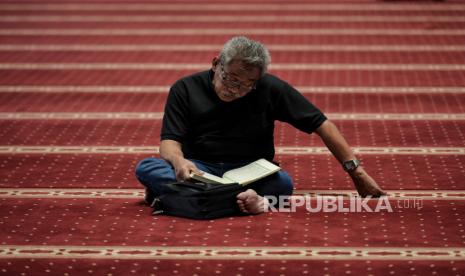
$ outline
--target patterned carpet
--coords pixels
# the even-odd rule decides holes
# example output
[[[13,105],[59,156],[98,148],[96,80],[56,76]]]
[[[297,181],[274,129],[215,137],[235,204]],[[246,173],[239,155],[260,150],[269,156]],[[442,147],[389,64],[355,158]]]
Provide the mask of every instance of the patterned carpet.
[[[131,2],[127,1],[30,1],[0,1],[0,275],[365,275],[465,275],[465,269],[465,45],[465,3],[461,1],[354,1],[332,0],[304,1],[258,0],[233,2],[224,0]],[[369,212],[350,209],[355,190],[350,180],[316,135],[308,136],[283,123],[277,123],[275,132],[276,160],[294,177],[296,197],[306,194],[314,202],[321,196],[338,196],[346,211],[313,211],[304,205],[292,212],[269,212],[261,215],[198,221],[164,216],[151,216],[149,208],[142,203],[143,190],[134,177],[134,167],[141,158],[158,155],[159,135],[163,108],[169,86],[180,77],[207,68],[225,41],[234,35],[246,35],[267,44],[273,59],[271,72],[295,86],[334,121],[362,161],[366,169],[389,194],[387,199],[392,211]],[[380,201],[370,200],[364,203],[373,210]]]

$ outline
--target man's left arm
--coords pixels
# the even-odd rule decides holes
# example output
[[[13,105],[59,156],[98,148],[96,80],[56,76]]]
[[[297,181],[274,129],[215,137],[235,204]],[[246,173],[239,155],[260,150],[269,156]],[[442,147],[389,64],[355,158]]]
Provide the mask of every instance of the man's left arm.
[[[342,164],[347,161],[356,160],[356,158],[352,150],[342,135],[334,124],[327,119],[315,132],[319,135],[327,147],[340,163]],[[368,175],[360,164],[356,169],[347,171],[352,179],[359,194],[364,197],[367,196],[371,196],[378,197],[386,194],[377,184],[373,178]]]

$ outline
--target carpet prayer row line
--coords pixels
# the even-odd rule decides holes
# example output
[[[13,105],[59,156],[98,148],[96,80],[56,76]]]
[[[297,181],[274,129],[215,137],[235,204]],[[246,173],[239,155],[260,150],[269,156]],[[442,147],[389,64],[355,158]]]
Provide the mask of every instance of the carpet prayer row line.
[[[454,30],[461,31],[465,26],[465,22],[454,22],[453,18],[446,22],[413,22],[379,22],[366,20],[366,22],[346,22],[342,21],[336,22],[330,22],[322,20],[322,22],[278,22],[257,22],[253,21],[249,22],[242,22],[240,19],[236,22],[217,22],[213,20],[209,22],[195,22],[197,28],[205,28],[205,31],[193,29],[192,32],[207,33],[217,29],[228,30],[235,30],[239,33],[248,28],[255,29],[260,29],[263,31],[253,31],[263,33],[275,33],[277,29],[282,29],[289,30],[290,33],[297,32],[307,32],[310,30],[318,30],[319,34],[321,30],[334,29],[337,33],[339,28],[350,29],[355,31],[359,29],[362,34],[366,31],[366,25],[369,24],[370,28],[373,32],[387,30],[388,35],[393,30],[400,30],[395,33],[407,34],[413,30],[419,30],[420,33],[449,33],[454,34]],[[92,29],[99,29],[116,30],[120,28],[123,30],[134,30],[136,33],[142,29],[149,29],[153,32],[160,32],[166,29],[172,29],[174,34],[180,34],[185,33],[184,29],[191,30],[192,22],[164,22],[151,22],[149,18],[146,22],[134,22],[122,20],[119,22],[111,22],[111,28],[107,22],[98,22],[98,20],[88,20],[91,22],[86,22],[86,20],[74,20],[75,22],[64,20],[60,22],[36,22],[27,22],[27,18],[19,22],[2,22],[1,32],[7,31],[14,35],[16,29],[20,35],[26,30],[68,30],[72,34],[74,29],[88,29],[92,35]],[[424,31],[428,28],[435,28],[436,31]],[[211,28],[213,23],[216,29]]]
[[[296,86],[310,85],[321,86],[389,86],[438,87],[447,86],[460,87],[465,85],[465,71],[415,71],[411,70],[407,71],[397,70],[382,71],[358,70],[354,71],[342,69],[338,70],[312,70],[272,71],[272,73]],[[121,69],[105,70],[2,70],[2,77],[0,81],[0,85],[113,85],[167,85],[173,83],[182,77],[192,74],[193,70],[182,69],[178,70],[125,70]],[[209,66],[201,67],[205,70],[209,70]]]
[[[122,53],[118,51],[108,52],[100,52],[96,51],[92,52],[69,51],[49,52],[30,52],[18,51],[0,52],[0,59],[3,64],[19,64],[23,63],[32,64],[44,64],[57,63],[61,64],[76,63],[110,63],[115,64],[126,63],[155,64],[159,63],[202,64],[218,54],[221,48],[211,51],[164,51],[142,52],[138,51]],[[425,51],[419,52],[389,52],[388,45],[382,55],[378,52],[367,52],[362,50],[359,52],[307,52],[285,52],[272,52],[273,63],[275,66],[294,64],[348,64],[370,64],[382,66],[392,65],[414,66],[418,64],[453,65],[463,64],[463,60],[465,60],[465,48],[460,52],[429,52]]]
[[[116,44],[74,44],[6,44],[0,45],[0,51],[13,52],[22,52],[26,51],[31,52],[56,52],[60,53],[65,51],[78,52],[97,52],[101,53],[110,52],[139,52],[139,54],[146,54],[146,52],[166,52],[174,54],[180,52],[205,52],[218,51],[223,45],[209,44],[135,44],[137,45],[114,43]],[[352,45],[333,45],[329,44],[323,45],[281,44],[270,44],[266,47],[273,52],[286,52],[290,53],[295,52],[328,54],[329,53],[336,55],[348,52],[356,54],[362,53],[369,54],[376,52],[383,52],[387,54],[402,52],[409,52],[415,54],[418,52],[431,53],[436,56],[437,52],[442,52],[446,55],[450,52],[461,52],[465,51],[465,46],[457,45],[382,45],[362,45],[358,44]],[[273,56],[274,61],[276,56]]]
[[[163,118],[164,112],[0,112],[0,119],[5,120],[94,120],[96,119],[101,120],[159,120]],[[365,120],[382,121],[422,121],[426,120],[431,121],[460,121],[465,119],[465,114],[459,113],[324,113],[331,120],[339,121],[356,120],[367,121]]]
[[[66,0],[63,3],[21,0],[19,5],[14,2],[4,2],[1,6],[2,9],[10,11],[22,10],[120,10],[125,8],[128,10],[144,10],[149,11],[156,10],[193,11],[197,10],[203,11],[207,10],[226,11],[241,11],[245,8],[252,10],[264,11],[268,12],[288,10],[296,11],[309,10],[327,11],[336,10],[346,11],[355,10],[367,10],[371,11],[375,10],[402,11],[432,11],[436,10],[455,11],[464,11],[465,7],[460,0],[453,0],[446,3],[433,3],[428,1],[415,3],[415,1],[400,4],[368,1],[327,1],[323,3],[319,2],[310,3],[303,1],[295,1],[289,2],[284,6],[282,2],[274,3],[269,3],[269,1],[255,1],[251,2],[241,1],[234,3],[218,3],[210,1],[202,1],[195,4],[188,1],[176,1],[177,3],[165,1],[145,1],[137,3],[127,3],[116,1],[112,2],[100,1],[96,2],[90,1],[84,1],[77,3],[74,1]],[[34,3],[40,2],[40,4]]]
[[[51,146],[47,146],[0,146],[0,152],[3,154],[87,154],[159,154],[159,146]],[[353,147],[354,154],[369,155],[419,155],[424,156],[433,155],[456,155],[460,156],[465,154],[465,148],[461,147]],[[331,153],[327,147],[279,146],[275,148],[276,155],[298,155],[302,156],[311,155],[326,155]]]
[[[439,86],[435,87],[421,86],[416,87],[406,86],[296,86],[295,88],[303,94],[329,94],[328,96],[332,94],[349,94],[355,96],[367,96],[375,94],[380,97],[384,94],[389,97],[409,96],[426,96],[433,97],[439,94],[443,97],[448,96],[455,96],[450,94],[461,94],[465,93],[465,87],[453,86]],[[55,93],[66,93],[69,95],[75,93],[84,93],[92,95],[92,93],[127,93],[131,95],[137,94],[140,98],[144,93],[168,93],[170,86],[164,85],[101,85],[97,86],[87,85],[57,85],[53,86],[47,85],[0,85],[0,93],[24,93],[23,96],[28,96],[28,93],[50,93],[49,97]]]
[[[68,198],[66,199],[74,198],[78,199],[83,198],[95,199],[104,198],[114,198],[137,199],[143,198],[145,192],[143,188],[135,189],[107,189],[97,188],[95,189],[89,188],[16,188],[0,188],[0,198]],[[390,199],[407,199],[430,200],[465,200],[465,190],[385,190]],[[355,197],[359,194],[353,190],[295,190],[292,197],[301,198],[305,198],[309,197],[313,200],[318,197],[343,197],[343,200],[350,200],[350,197]]]
[[[12,246],[0,246],[0,257],[61,258],[92,258],[109,259],[116,257],[123,259],[198,259],[229,260],[246,258],[260,260],[329,260],[403,260],[407,259],[412,260],[460,260],[465,251],[460,248],[448,248],[426,247],[418,248],[412,247],[408,249],[396,247],[370,247],[369,249],[361,247],[270,247],[263,248],[251,247],[205,247],[185,246],[141,247],[137,246],[130,249],[124,247],[104,246],[25,246],[16,245]]]
[[[431,18],[431,22],[444,21],[452,21],[448,18],[457,17],[457,22],[462,22],[459,17],[463,15],[463,11],[459,10],[464,6],[456,6],[455,9],[442,9],[438,6],[433,7],[433,9],[427,11],[417,10],[392,10],[384,8],[382,9],[362,10],[348,9],[320,10],[316,9],[312,10],[280,10],[279,13],[270,13],[262,10],[246,8],[241,10],[186,10],[180,9],[174,10],[152,9],[154,10],[140,9],[119,9],[107,10],[95,8],[81,9],[8,9],[0,3],[0,15],[6,16],[3,21],[8,21],[12,18],[21,16],[26,18],[34,16],[50,16],[50,19],[44,21],[54,21],[53,17],[66,15],[73,16],[102,16],[106,17],[127,16],[129,15],[138,17],[147,16],[156,16],[156,18],[152,18],[148,21],[161,22],[169,22],[166,16],[187,17],[196,18],[195,21],[205,21],[216,19],[220,22],[224,22],[234,16],[243,21],[267,21],[275,17],[277,22],[295,22],[294,18],[302,17],[301,23],[316,21],[316,18],[321,17],[321,22],[338,22],[339,20],[334,17],[346,18],[348,22],[373,21],[379,21],[378,18],[391,16],[394,22],[426,22],[425,18]],[[175,21],[182,21],[185,19],[174,18]],[[201,18],[209,15],[212,19]],[[114,22],[110,17],[109,24]],[[411,16],[410,20],[404,17]],[[131,20],[138,22],[137,18]],[[389,18],[385,23],[390,23]],[[82,4],[78,7],[85,7]]]
[[[96,70],[105,70],[109,71],[120,70],[130,70],[134,71],[147,70],[159,71],[160,70],[166,71],[189,70],[205,70],[211,66],[211,64],[205,63],[140,63],[135,62],[105,63],[85,63],[81,62],[69,63],[34,63],[0,63],[0,70],[77,70],[81,71]],[[465,69],[465,64],[433,64],[429,63],[419,64],[396,64],[350,63],[329,63],[325,64],[313,63],[276,63],[270,67],[270,73],[278,70],[287,71],[335,71],[380,71],[384,72],[395,71],[413,71],[417,72],[430,71],[448,71],[452,72],[457,71],[463,72]]]
[[[215,35],[226,36],[241,35],[271,35],[283,37],[297,35],[339,36],[341,35],[352,36],[367,35],[376,36],[380,35],[393,36],[463,36],[465,31],[459,28],[443,29],[427,29],[423,28],[415,29],[405,29],[373,28],[369,29],[331,28],[315,28],[314,29],[306,28],[274,28],[270,29],[266,28],[247,29],[219,28],[201,28],[197,29],[189,28],[180,29],[174,28],[155,29],[151,28],[139,29],[141,28],[120,28],[116,29],[102,28],[97,29],[87,28],[72,28],[58,28],[36,29],[32,28],[16,29],[12,28],[6,29],[0,29],[0,35],[17,36],[68,36],[72,35],[76,36],[80,35],[97,36],[153,36],[180,35],[184,36]]]
[[[438,46],[457,45],[463,45],[465,41],[465,36],[435,35],[392,35],[380,34],[375,36],[365,34],[339,35],[335,36],[327,35],[288,35],[284,36],[261,35],[257,34],[252,37],[268,45],[273,44],[322,45],[328,44],[333,45],[408,45],[412,46],[417,45],[434,45]],[[101,45],[102,44],[124,44],[139,45],[162,44],[182,44],[186,45],[211,43],[220,44],[230,38],[230,35],[178,35],[168,34],[164,36],[162,41],[158,36],[126,35],[128,36],[115,36],[110,34],[103,36],[70,35],[66,36],[55,36],[40,34],[34,36],[0,35],[0,41],[4,44],[22,44],[26,45],[33,44],[43,45],[46,44],[64,44],[68,45],[83,44]]]
[[[195,22],[198,23],[215,22],[220,24],[216,26],[238,26],[232,24],[232,21],[248,23],[272,23],[274,24],[262,26],[272,26],[276,23],[284,23],[279,26],[294,26],[299,27],[317,23],[321,24],[334,23],[384,23],[380,26],[385,26],[389,24],[410,24],[407,26],[414,26],[419,23],[463,23],[465,20],[459,16],[454,16],[422,15],[423,16],[409,15],[404,16],[398,15],[370,15],[366,16],[349,14],[344,16],[340,14],[336,16],[326,15],[277,15],[273,16],[253,15],[233,15],[229,14],[201,15],[187,15],[172,13],[154,16],[140,15],[115,14],[111,15],[102,14],[96,15],[53,15],[40,13],[36,15],[30,13],[23,15],[7,15],[0,18],[0,22],[8,22],[8,27],[27,26],[32,22],[52,25],[58,22],[65,23],[89,22],[100,23],[133,23],[142,24],[139,26],[147,26],[154,23],[163,26],[179,23]],[[17,25],[10,23],[20,23]]]

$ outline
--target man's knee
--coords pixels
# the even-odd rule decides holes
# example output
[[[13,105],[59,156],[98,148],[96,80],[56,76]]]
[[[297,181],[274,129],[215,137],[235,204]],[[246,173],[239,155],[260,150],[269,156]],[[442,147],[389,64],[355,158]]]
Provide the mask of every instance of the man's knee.
[[[144,185],[150,191],[152,195],[159,195],[164,193],[164,184],[171,183],[176,181],[174,170],[170,164],[163,159],[153,158],[148,158],[141,161],[136,167],[135,171],[136,177],[142,185]]]
[[[293,194],[293,183],[291,177],[287,173],[283,171],[279,171],[279,172],[268,177],[260,181],[250,184],[250,188],[255,190],[258,194],[262,196],[267,195],[278,196],[282,195],[284,196]]]
[[[279,181],[278,179],[280,194],[283,195],[291,195],[293,192],[293,184],[292,179],[287,173],[283,171],[279,171],[278,173]]]
[[[147,172],[147,164],[151,162],[151,159],[155,159],[153,158],[148,158],[144,159],[137,164],[135,170],[135,174],[138,179],[144,178],[144,177]]]
[[[147,177],[148,176],[161,169],[165,169],[170,166],[165,160],[156,158],[146,158],[141,161],[136,165],[135,172],[136,177],[140,180],[146,179]]]

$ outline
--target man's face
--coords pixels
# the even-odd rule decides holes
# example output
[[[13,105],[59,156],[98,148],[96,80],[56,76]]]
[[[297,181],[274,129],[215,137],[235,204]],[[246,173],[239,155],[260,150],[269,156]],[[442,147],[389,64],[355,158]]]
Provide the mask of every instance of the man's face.
[[[233,61],[228,65],[223,65],[216,57],[213,61],[213,69],[215,73],[213,83],[217,94],[220,99],[224,101],[229,102],[244,96],[255,88],[255,84],[260,77],[260,69],[255,66],[249,66],[239,61]]]

